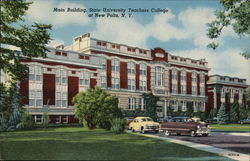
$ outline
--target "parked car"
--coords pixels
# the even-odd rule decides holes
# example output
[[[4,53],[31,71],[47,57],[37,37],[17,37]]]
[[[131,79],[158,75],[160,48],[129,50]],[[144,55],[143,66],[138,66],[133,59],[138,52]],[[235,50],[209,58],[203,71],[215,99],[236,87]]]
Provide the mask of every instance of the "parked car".
[[[205,123],[216,124],[217,122],[217,117],[213,117],[215,118],[209,118],[205,120]]]
[[[164,132],[167,136],[172,134],[174,133],[178,135],[184,134],[188,134],[192,136],[202,135],[203,136],[208,136],[208,135],[210,132],[209,126],[207,124],[196,122],[189,117],[173,117],[170,122],[161,123],[160,129]]]
[[[134,117],[127,117],[123,118],[126,120],[126,127],[125,125],[126,129],[129,129],[129,125],[134,119]]]
[[[140,131],[142,133],[144,133],[150,131],[155,131],[153,132],[158,133],[159,131],[159,123],[153,121],[153,119],[149,117],[137,117],[129,124],[129,128],[133,131],[131,132]]]
[[[173,118],[170,116],[165,116],[167,117],[162,117],[157,119],[157,122],[161,123],[164,122],[168,122]]]
[[[248,117],[248,118],[240,120],[239,123],[242,124],[250,124],[250,117]]]
[[[206,123],[203,121],[201,121],[201,119],[197,117],[192,117],[192,120],[194,120],[194,122],[198,122],[204,124]]]

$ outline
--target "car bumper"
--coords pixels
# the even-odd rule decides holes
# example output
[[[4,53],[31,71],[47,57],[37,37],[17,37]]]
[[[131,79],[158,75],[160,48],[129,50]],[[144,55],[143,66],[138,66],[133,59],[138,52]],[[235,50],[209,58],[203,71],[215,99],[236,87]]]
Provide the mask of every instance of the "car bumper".
[[[196,134],[202,134],[200,135],[205,134],[206,134],[210,133],[210,129],[198,129],[196,132]]]
[[[159,131],[159,128],[145,128],[144,131]]]

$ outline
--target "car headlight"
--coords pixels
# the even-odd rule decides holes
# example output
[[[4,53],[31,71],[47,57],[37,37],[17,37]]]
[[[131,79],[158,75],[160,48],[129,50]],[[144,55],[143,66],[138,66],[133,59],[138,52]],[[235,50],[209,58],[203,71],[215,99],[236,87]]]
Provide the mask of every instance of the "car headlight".
[[[198,125],[197,127],[199,130],[200,126],[200,125]]]

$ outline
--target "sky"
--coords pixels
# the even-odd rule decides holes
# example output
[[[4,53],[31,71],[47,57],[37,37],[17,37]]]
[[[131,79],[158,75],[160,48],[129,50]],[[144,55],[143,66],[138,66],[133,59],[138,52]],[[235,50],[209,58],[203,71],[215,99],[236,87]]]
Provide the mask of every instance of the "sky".
[[[207,30],[206,24],[215,19],[214,12],[223,8],[218,0],[153,0],[80,0],[34,0],[30,6],[25,17],[25,23],[30,24],[34,22],[52,24],[52,30],[49,31],[53,40],[48,44],[51,46],[62,43],[66,46],[71,45],[74,37],[90,32],[92,36],[98,39],[150,49],[157,47],[162,48],[171,54],[196,59],[201,59],[205,58],[210,69],[209,75],[216,74],[248,79],[248,84],[250,84],[250,58],[248,61],[239,54],[245,51],[250,51],[250,39],[246,37],[241,37],[234,33],[232,27],[228,27],[224,29],[220,37],[216,41],[221,45],[215,50],[209,49],[205,46],[212,41],[206,36]],[[101,13],[107,14],[107,12],[103,12],[103,8],[120,9],[126,9],[126,18],[121,17],[118,11],[120,18],[112,17],[105,17],[99,18],[93,17],[89,17],[90,14]],[[67,8],[80,8],[88,12],[67,12]],[[128,8],[137,9],[148,9],[150,12],[128,12]],[[167,10],[167,12],[159,12],[151,11],[152,7],[154,9]],[[65,9],[65,12],[54,12],[54,8]],[[90,12],[90,8],[100,9],[100,12]],[[133,14],[130,18],[128,14]]]

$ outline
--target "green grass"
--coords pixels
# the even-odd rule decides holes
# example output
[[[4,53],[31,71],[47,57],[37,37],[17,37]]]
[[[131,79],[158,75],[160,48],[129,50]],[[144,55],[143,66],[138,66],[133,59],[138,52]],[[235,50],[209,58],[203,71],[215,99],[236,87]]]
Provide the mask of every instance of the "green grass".
[[[248,124],[242,124],[244,125],[238,124],[227,124],[223,125],[213,124],[212,125],[208,125],[210,126],[212,130],[216,130],[231,131],[241,131],[250,132],[250,125]]]
[[[31,131],[26,131],[8,132],[0,133],[0,149],[1,159],[6,160],[80,160],[153,160],[211,160],[226,160],[226,159],[215,154],[193,149],[182,145],[171,143],[157,139],[140,136],[127,133],[117,135],[109,131],[100,129],[94,130],[90,130],[78,127],[71,128],[67,127],[68,128],[57,128],[39,129]]]

